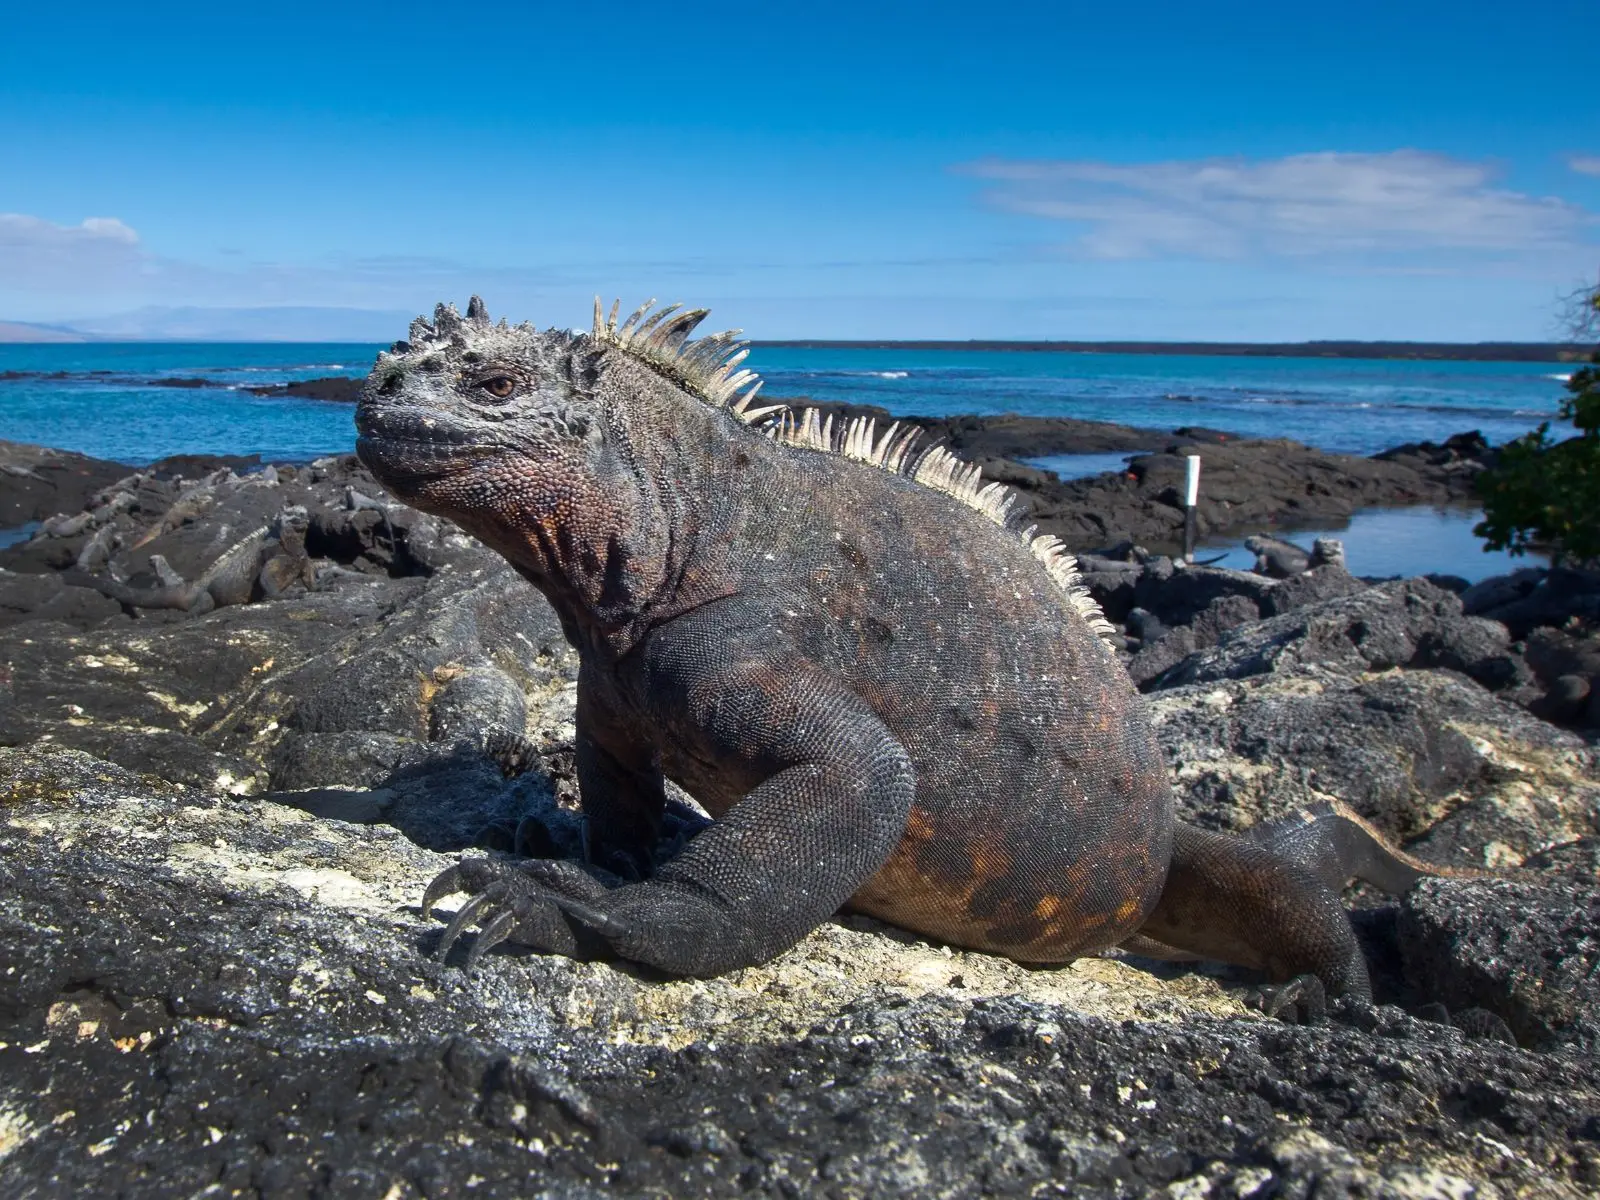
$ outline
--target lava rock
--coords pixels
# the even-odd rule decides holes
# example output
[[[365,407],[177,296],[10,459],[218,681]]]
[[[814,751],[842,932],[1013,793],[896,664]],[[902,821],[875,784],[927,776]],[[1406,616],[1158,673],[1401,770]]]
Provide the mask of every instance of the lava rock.
[[[1248,1016],[1210,981],[1193,978],[1187,995],[1121,962],[1093,960],[1050,971],[926,945],[867,923],[828,924],[773,963],[716,980],[650,982],[615,966],[527,954],[491,953],[470,976],[425,954],[433,935],[414,904],[426,879],[449,862],[383,825],[352,825],[255,798],[176,788],[75,752],[42,746],[0,751],[0,1003],[1,1191],[18,1197],[237,1189],[273,1194],[452,1194],[469,1178],[481,1194],[850,1194],[1227,1193],[1406,1195],[1588,1187],[1600,1176],[1591,1057],[1579,1038],[1552,1054],[1479,1040],[1387,1007],[1344,1006],[1335,1025],[1302,1028]],[[1529,986],[1553,991],[1574,967],[1534,952],[1515,959]]]
[[[92,494],[130,472],[127,466],[70,452],[14,442],[0,441],[0,530],[15,528],[34,521],[41,521],[55,514],[80,512]]]
[[[250,393],[261,396],[283,396],[307,399],[315,399],[343,403],[353,403],[358,400],[365,382],[365,378],[334,376],[263,386],[244,388]]]
[[[1514,638],[1524,639],[1541,626],[1562,627],[1575,620],[1590,626],[1600,625],[1600,575],[1592,571],[1559,568],[1546,571],[1526,569],[1482,582],[1462,595],[1465,611],[1499,621],[1507,626]]]
[[[1346,520],[1362,507],[1439,503],[1470,498],[1470,482],[1457,472],[1421,461],[1390,461],[1324,453],[1290,441],[1241,439],[1210,444],[1194,439],[1172,439],[1158,453],[1135,456],[1125,472],[1039,486],[1016,483],[1028,496],[1041,530],[1059,535],[1072,550],[1094,550],[1128,537],[1155,550],[1173,552],[1181,547],[1185,519],[1184,486],[1187,453],[1200,452],[1204,466],[1195,526],[1202,539],[1278,527],[1311,527]]]
[[[1508,641],[1488,624],[1463,616],[1459,597],[1420,579],[1394,581],[1300,608],[1226,633],[1215,648],[1195,654],[1163,678],[1164,687],[1248,676],[1314,663],[1352,671],[1373,671],[1410,665],[1459,664],[1470,673],[1480,671],[1493,678],[1497,667],[1490,661],[1505,654]]]
[[[1407,968],[1419,985],[1434,990],[1441,1002],[1457,1008],[1481,1007],[1507,1021],[1521,1044],[1548,1049],[1577,1046],[1592,1054],[1600,1044],[1600,889],[1577,882],[1547,879],[1536,882],[1500,879],[1431,879],[1418,884],[1406,895],[1400,913],[1399,936]]]
[[[1285,673],[1212,681],[1151,693],[1156,728],[1176,784],[1180,817],[1200,826],[1239,830],[1330,798],[1338,798],[1428,861],[1474,868],[1516,866],[1551,846],[1592,834],[1600,817],[1600,761],[1582,738],[1554,727],[1459,675],[1441,670],[1405,670],[1370,676],[1310,665]]]
[[[1329,563],[1282,581],[1278,586],[1264,592],[1259,600],[1260,612],[1262,616],[1276,616],[1325,601],[1355,594],[1366,590],[1369,584],[1351,575],[1339,565]]]
[[[1153,712],[1185,820],[1236,829],[1335,796],[1435,863],[1524,872],[1509,881],[1441,880],[1357,917],[1386,999],[1498,1011],[1526,1046],[1495,1045],[1385,1006],[1338,1005],[1332,1026],[1292,1028],[1247,1013],[1237,977],[1099,958],[1045,970],[940,946],[860,917],[830,921],[773,962],[715,980],[659,981],[627,966],[498,950],[466,974],[429,956],[439,930],[417,908],[424,887],[462,851],[582,853],[573,775],[576,660],[547,604],[496,556],[449,525],[392,502],[349,457],[243,472],[227,462],[122,474],[67,514],[79,527],[0,553],[0,921],[0,1191],[7,1195],[198,1192],[448,1194],[475,1182],[485,1194],[979,1193],[1405,1195],[1600,1185],[1593,1095],[1593,880],[1600,786],[1594,747],[1487,689],[1499,660],[1532,678],[1500,624],[1464,614],[1460,597],[1420,580],[1369,587],[1328,563],[1288,580],[1178,564],[1132,545],[1083,563],[1087,580],[1148,654],[1183,651],[1154,675]],[[130,578],[202,571],[241,529],[290,502],[307,508],[314,589],[198,615],[97,609],[58,579],[57,558]]]

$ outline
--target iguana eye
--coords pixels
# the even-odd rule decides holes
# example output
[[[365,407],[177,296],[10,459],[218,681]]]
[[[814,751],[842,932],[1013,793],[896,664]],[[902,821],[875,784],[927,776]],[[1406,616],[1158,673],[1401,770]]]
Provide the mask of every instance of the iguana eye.
[[[509,398],[515,390],[515,383],[513,379],[507,376],[494,376],[478,381],[477,386],[494,398],[503,400]]]

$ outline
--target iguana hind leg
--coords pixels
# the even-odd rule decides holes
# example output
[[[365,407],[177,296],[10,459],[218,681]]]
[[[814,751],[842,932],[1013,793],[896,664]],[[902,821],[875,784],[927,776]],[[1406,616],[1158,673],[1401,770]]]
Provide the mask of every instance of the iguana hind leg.
[[[1162,895],[1137,936],[1182,952],[1264,971],[1274,981],[1288,981],[1307,974],[1319,978],[1328,994],[1370,999],[1371,991],[1366,964],[1338,893],[1326,880],[1337,871],[1332,865],[1316,871],[1270,843],[1197,829],[1180,823],[1176,828],[1170,869]]]

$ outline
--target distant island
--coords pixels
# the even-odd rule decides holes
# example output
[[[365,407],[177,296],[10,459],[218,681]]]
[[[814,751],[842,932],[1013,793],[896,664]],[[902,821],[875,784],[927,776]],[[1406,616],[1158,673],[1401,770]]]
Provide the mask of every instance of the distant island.
[[[1228,342],[1014,340],[893,340],[757,339],[750,344],[758,348],[986,351],[1022,351],[1063,353],[1529,362],[1560,363],[1587,361],[1591,348],[1570,343],[1488,342],[1473,343],[1330,340],[1282,343]],[[108,342],[280,343],[285,342],[386,345],[392,338],[372,336],[378,327],[370,321],[363,327],[364,337],[333,339],[307,335],[348,314],[343,309],[277,309],[276,324],[264,327],[242,319],[209,326],[194,315],[205,310],[149,310],[162,318],[143,321],[107,319],[97,328],[0,320],[0,344],[28,344]],[[398,331],[405,329],[405,320],[379,313],[386,321],[382,328]],[[218,310],[227,315],[256,315],[270,310]]]
[[[1135,341],[854,340],[788,339],[751,341],[755,348],[989,351],[1023,351],[1069,353],[1429,360],[1448,361],[1506,361],[1552,363],[1587,361],[1591,348],[1571,343],[1480,342],[1472,343],[1331,340],[1284,343],[1247,343]]]

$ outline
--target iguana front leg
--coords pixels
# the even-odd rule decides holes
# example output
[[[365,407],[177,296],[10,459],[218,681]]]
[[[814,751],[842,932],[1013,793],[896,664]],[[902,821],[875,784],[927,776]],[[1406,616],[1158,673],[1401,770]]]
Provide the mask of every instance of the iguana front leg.
[[[575,765],[584,819],[584,854],[586,861],[630,881],[639,881],[653,873],[655,849],[660,838],[666,799],[662,774],[650,746],[606,736],[608,723],[594,698],[595,684],[580,672],[576,718]]]
[[[905,749],[860,699],[796,656],[773,651],[768,637],[740,637],[704,620],[653,637],[641,668],[657,725],[679,736],[693,755],[734,777],[760,781],[648,881],[609,889],[571,875],[572,864],[455,867],[429,889],[428,901],[467,882],[479,885],[468,920],[479,921],[486,936],[561,953],[578,953],[597,939],[614,954],[678,975],[710,976],[767,961],[827,919],[881,866],[903,835],[914,792],[913,772]],[[563,913],[569,933],[551,928],[551,908]]]

